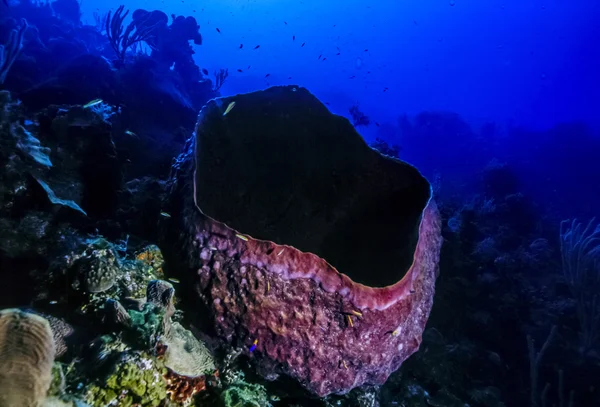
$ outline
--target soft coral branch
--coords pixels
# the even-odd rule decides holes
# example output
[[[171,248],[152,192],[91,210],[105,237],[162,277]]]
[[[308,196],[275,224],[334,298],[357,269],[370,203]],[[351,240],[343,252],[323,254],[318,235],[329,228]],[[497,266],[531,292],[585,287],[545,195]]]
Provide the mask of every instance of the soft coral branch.
[[[124,11],[124,6],[120,5],[113,15],[110,11],[106,19],[106,33],[110,43],[117,55],[118,61],[122,64],[124,63],[127,50],[135,44],[144,41],[150,37],[156,26],[143,23],[145,22],[134,21],[130,22],[128,26],[124,29],[124,21],[130,10]]]
[[[21,19],[20,26],[14,29],[10,33],[9,38],[6,44],[0,46],[0,85],[3,84],[10,69],[18,57],[23,48],[23,38],[28,25],[26,19]]]

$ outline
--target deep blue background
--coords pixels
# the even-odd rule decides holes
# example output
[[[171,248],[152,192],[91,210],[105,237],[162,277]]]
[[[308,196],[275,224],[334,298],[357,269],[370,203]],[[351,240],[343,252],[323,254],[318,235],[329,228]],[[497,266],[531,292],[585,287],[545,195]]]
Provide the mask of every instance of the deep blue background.
[[[554,1],[526,1],[424,0],[419,1],[311,0],[182,0],[176,1],[128,1],[126,7],[133,9],[138,7],[197,17],[205,43],[198,48],[198,63],[212,72],[215,68],[228,67],[233,74],[223,92],[230,93],[252,90],[272,84],[301,83],[332,104],[332,109],[345,112],[348,104],[358,101],[365,112],[379,122],[394,122],[400,113],[414,114],[424,110],[448,110],[458,112],[470,121],[492,120],[545,128],[562,121],[581,119],[599,124],[600,116],[600,50],[600,3],[592,0]],[[83,1],[84,20],[92,21],[92,13],[97,8],[101,11],[117,6],[120,1]],[[325,61],[317,59],[319,55],[326,57]]]
[[[356,102],[371,119],[371,126],[358,128],[368,141],[378,136],[402,147],[401,157],[417,165],[429,176],[440,173],[452,187],[468,186],[473,175],[494,157],[517,168],[522,179],[536,199],[560,208],[563,216],[588,215],[597,207],[600,181],[598,133],[600,119],[600,2],[591,0],[556,1],[442,0],[399,1],[329,0],[180,0],[127,2],[126,8],[160,9],[169,14],[193,15],[199,21],[204,44],[195,47],[197,64],[211,72],[220,68],[229,68],[230,76],[221,90],[224,95],[250,91],[273,85],[294,83],[307,87],[339,114],[348,115],[348,108]],[[83,1],[83,20],[93,23],[93,13],[116,7],[120,1]],[[433,125],[430,120],[415,124],[415,116],[424,111],[449,112],[459,115]],[[403,115],[412,126],[409,132],[399,124]]]

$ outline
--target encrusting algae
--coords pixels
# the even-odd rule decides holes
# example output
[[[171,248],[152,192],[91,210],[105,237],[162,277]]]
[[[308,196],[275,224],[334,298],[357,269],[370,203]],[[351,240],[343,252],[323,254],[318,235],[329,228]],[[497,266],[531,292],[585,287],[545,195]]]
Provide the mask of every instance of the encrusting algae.
[[[265,388],[258,384],[252,384],[241,381],[239,381],[228,387],[221,395],[221,400],[225,407],[258,407],[269,406],[271,405],[268,400],[268,396]]]

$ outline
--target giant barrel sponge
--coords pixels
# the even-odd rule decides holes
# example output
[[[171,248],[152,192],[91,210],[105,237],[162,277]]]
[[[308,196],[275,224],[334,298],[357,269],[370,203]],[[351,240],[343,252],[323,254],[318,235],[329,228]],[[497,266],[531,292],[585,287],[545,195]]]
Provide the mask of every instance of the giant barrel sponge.
[[[286,374],[316,395],[341,394],[363,384],[381,384],[418,348],[433,301],[441,245],[440,222],[429,182],[414,167],[402,161],[385,156],[370,148],[345,118],[333,114],[304,88],[285,86],[210,101],[200,112],[195,135],[174,165],[167,202],[162,244],[171,265],[171,274],[177,276],[192,295],[185,299],[189,313],[194,313],[204,328],[224,345],[242,348],[255,362],[267,379]]]

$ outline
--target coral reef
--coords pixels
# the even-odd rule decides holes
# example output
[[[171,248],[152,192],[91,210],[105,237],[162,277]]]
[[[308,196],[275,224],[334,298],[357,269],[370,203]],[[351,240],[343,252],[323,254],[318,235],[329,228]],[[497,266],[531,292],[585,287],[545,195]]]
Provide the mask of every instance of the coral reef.
[[[52,369],[55,353],[52,333],[49,323],[40,316],[15,309],[0,310],[0,372],[0,405],[7,407],[41,407],[51,384],[52,376]]]
[[[136,254],[135,259],[151,268],[156,275],[160,277],[163,276],[164,259],[160,250],[157,245],[150,245],[141,250]]]
[[[123,327],[130,327],[132,323],[131,317],[121,303],[111,298],[107,298],[105,305],[105,309],[108,320],[113,322],[117,325]]]
[[[150,280],[147,285],[145,299],[122,298],[129,309],[113,298],[107,298],[104,305],[105,320],[103,325],[113,333],[104,335],[94,340],[90,346],[87,358],[95,359],[96,370],[110,370],[86,387],[86,400],[93,406],[114,403],[125,406],[134,405],[150,406],[163,405],[166,399],[178,405],[189,405],[197,394],[204,392],[208,387],[207,378],[217,373],[212,356],[206,346],[180,324],[171,320],[175,312],[173,300],[175,294],[173,286],[169,282],[158,280]],[[153,258],[161,258],[160,252],[151,247],[140,253],[153,253]]]
[[[1,31],[15,31],[5,49],[6,57],[0,66],[0,74],[6,74],[6,88],[16,93],[30,109],[41,110],[52,104],[82,105],[92,100],[99,99],[120,107],[122,131],[130,130],[143,138],[145,148],[132,153],[139,157],[162,156],[165,161],[158,166],[147,166],[146,170],[153,168],[156,173],[164,171],[163,176],[167,176],[170,159],[181,149],[184,137],[174,140],[173,135],[180,132],[181,126],[188,131],[192,129],[196,113],[206,101],[217,95],[213,90],[213,83],[194,62],[194,50],[190,44],[201,45],[202,39],[196,19],[190,16],[174,16],[171,23],[168,15],[159,10],[148,11],[140,9],[133,11],[131,21],[123,21],[128,16],[123,6],[104,16],[98,14],[96,26],[82,23],[80,5],[71,0],[44,2],[25,0],[8,8],[7,18],[0,20]],[[17,23],[21,18],[27,18],[29,29]],[[140,160],[134,170],[139,171],[144,160]],[[147,171],[140,171],[136,176],[149,175]],[[149,48],[140,45],[143,40]]]
[[[483,185],[486,196],[487,196],[493,199],[501,199],[508,195],[519,193],[519,180],[513,168],[511,168],[508,164],[499,162],[496,160],[492,160],[486,167],[483,172]]]
[[[152,304],[159,308],[164,309],[165,315],[166,318],[170,318],[173,314],[175,310],[174,305],[174,295],[175,291],[173,286],[171,283],[161,280],[153,280],[148,283],[146,294],[146,298],[147,302]]]
[[[118,300],[107,298],[103,307],[104,318],[97,318],[94,312],[88,311],[88,318],[96,318],[101,324],[101,330],[106,333],[88,343],[79,355],[74,370],[64,374],[62,369],[55,368],[54,390],[50,392],[54,403],[70,402],[74,395],[84,398],[91,406],[121,405],[126,406],[167,406],[190,405],[196,396],[203,393],[210,384],[209,378],[216,374],[216,366],[207,347],[180,324],[172,321],[168,310],[173,307],[174,290],[170,283],[151,279],[146,290],[150,296],[144,300],[139,309],[126,309]],[[167,303],[152,301],[157,287],[167,287],[162,293],[168,293]],[[70,397],[65,397],[65,388],[70,388]],[[94,296],[104,293],[92,295],[88,301],[95,302]],[[86,308],[93,309],[96,305],[90,305]],[[168,399],[173,404],[165,404]],[[160,255],[153,249],[155,256]],[[130,300],[129,305],[136,304]]]
[[[0,141],[2,148],[2,160],[8,164],[2,174],[3,186],[3,210],[8,216],[4,217],[3,233],[9,235],[19,228],[18,224],[29,217],[32,230],[38,234],[37,244],[41,253],[48,250],[41,242],[52,246],[69,245],[77,239],[66,239],[59,237],[72,235],[64,221],[68,219],[72,226],[82,226],[88,217],[105,216],[114,210],[116,191],[120,184],[119,166],[114,163],[114,145],[103,118],[96,113],[84,112],[80,115],[81,109],[51,109],[36,123],[22,117],[23,110],[19,103],[12,101],[9,92],[1,92],[0,97],[1,110]],[[16,236],[2,238],[2,245],[12,244],[6,250],[10,257],[18,257],[20,251],[31,251],[28,245],[21,244],[26,239]]]
[[[69,267],[73,269],[75,273],[80,280],[76,280],[75,283],[81,281],[85,290],[90,293],[97,293],[105,291],[109,289],[115,284],[119,274],[120,268],[117,255],[112,247],[106,240],[100,238],[91,240],[88,245],[82,253],[71,257]]]
[[[177,374],[167,368],[167,371],[164,376],[167,384],[167,389],[166,391],[171,401],[181,404],[185,406],[190,404],[194,396],[206,389],[206,378],[204,375],[191,377]]]
[[[166,397],[166,384],[152,359],[137,352],[124,354],[104,382],[90,386],[87,391],[86,400],[93,407],[101,407],[114,404],[125,407],[136,405],[146,407],[158,407]]]
[[[369,148],[346,120],[333,115],[305,89],[287,86],[210,102],[200,113],[194,142],[177,164],[163,239],[166,258],[184,284],[195,285],[201,299],[192,304],[197,313],[210,315],[209,326],[224,343],[244,348],[270,377],[284,372],[318,395],[342,393],[363,384],[380,384],[419,347],[421,334],[431,308],[441,240],[439,220],[428,182],[410,165],[381,155]],[[222,112],[233,100],[237,104],[225,117]],[[259,132],[247,132],[249,123]]]
[[[192,377],[204,376],[214,374],[216,369],[212,357],[204,344],[194,337],[192,333],[184,328],[179,323],[175,322],[169,328],[167,333],[161,338],[161,342],[166,346],[166,351],[164,354],[164,364],[174,373],[178,375]]]
[[[128,310],[130,318],[130,322],[131,342],[135,343],[143,349],[152,349],[155,345],[159,337],[165,332],[167,327],[165,324],[165,311],[151,303],[146,303],[143,307],[142,311],[137,311],[132,309]]]
[[[302,88],[288,87],[213,100],[202,110],[192,139],[197,114],[228,80],[228,69],[202,69],[193,61],[204,39],[195,17],[134,8],[125,22],[125,6],[97,17],[96,26],[85,25],[78,0],[0,0],[0,85],[0,111],[0,308],[14,308],[0,312],[0,390],[0,404],[85,407],[110,405],[311,407],[446,406],[502,407],[515,405],[598,406],[600,367],[597,223],[564,222],[557,237],[559,219],[597,217],[599,171],[595,171],[600,144],[596,129],[577,122],[535,132],[489,122],[479,129],[452,112],[424,112],[381,125],[355,104],[347,113],[353,124],[374,136],[372,147],[389,158],[370,152],[348,122],[333,115]],[[13,350],[25,346],[42,346],[42,362],[13,376],[14,367],[31,366],[33,358]],[[41,336],[22,338],[19,330],[4,335],[16,320],[39,325]],[[43,401],[48,368],[52,338],[56,355],[47,399]],[[440,278],[435,281],[441,228],[444,239]],[[400,155],[432,180],[431,187],[414,168],[394,159]],[[168,180],[172,159],[185,148]]]
[[[240,381],[228,387],[221,395],[221,399],[225,407],[261,407],[269,405],[267,392],[264,387],[256,384],[250,384]]]
[[[72,338],[75,334],[75,329],[72,325],[65,321],[57,317],[51,315],[39,314],[49,322],[50,326],[53,336],[56,358],[59,358],[67,353],[69,349],[69,345]]]

